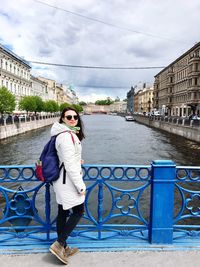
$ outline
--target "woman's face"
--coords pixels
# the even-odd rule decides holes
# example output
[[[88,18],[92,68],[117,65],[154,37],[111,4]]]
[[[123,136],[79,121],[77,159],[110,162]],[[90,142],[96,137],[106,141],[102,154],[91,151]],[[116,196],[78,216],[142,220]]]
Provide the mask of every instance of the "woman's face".
[[[70,111],[66,111],[64,115],[63,122],[67,124],[69,126],[76,126],[78,122],[78,117],[76,112],[72,110],[68,110]]]

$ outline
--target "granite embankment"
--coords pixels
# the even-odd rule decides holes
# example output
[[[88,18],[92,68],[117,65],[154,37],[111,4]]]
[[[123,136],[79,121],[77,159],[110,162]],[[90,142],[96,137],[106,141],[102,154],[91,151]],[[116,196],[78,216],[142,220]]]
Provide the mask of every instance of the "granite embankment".
[[[153,118],[146,116],[138,115],[134,115],[135,120],[140,123],[147,125],[147,126],[155,128],[166,131],[173,134],[178,135],[183,137],[200,143],[200,126],[196,125],[195,125],[192,123],[189,125],[185,123],[184,119],[180,120],[181,119],[177,119],[170,121],[164,120],[161,118]]]
[[[57,119],[58,121],[58,117],[52,117],[48,118],[45,118],[37,120],[36,118],[32,120],[24,122],[21,122],[19,119],[19,122],[10,124],[6,124],[2,126],[0,126],[0,139],[3,139],[20,134],[33,130],[47,126],[53,124]]]

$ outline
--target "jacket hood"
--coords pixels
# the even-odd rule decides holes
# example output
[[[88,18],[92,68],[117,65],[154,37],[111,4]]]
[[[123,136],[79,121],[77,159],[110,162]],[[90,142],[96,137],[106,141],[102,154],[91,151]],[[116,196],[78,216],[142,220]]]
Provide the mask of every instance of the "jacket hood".
[[[51,136],[53,136],[65,131],[73,131],[69,129],[67,125],[63,123],[55,122],[52,127],[51,130]]]

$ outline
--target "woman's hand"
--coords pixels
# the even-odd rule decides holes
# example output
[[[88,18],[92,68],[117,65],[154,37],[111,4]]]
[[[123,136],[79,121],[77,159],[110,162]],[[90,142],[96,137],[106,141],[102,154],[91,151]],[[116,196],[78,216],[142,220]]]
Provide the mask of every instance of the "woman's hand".
[[[81,160],[81,164],[84,164],[84,160],[82,158]]]
[[[86,191],[84,191],[79,194],[85,196],[86,195]]]

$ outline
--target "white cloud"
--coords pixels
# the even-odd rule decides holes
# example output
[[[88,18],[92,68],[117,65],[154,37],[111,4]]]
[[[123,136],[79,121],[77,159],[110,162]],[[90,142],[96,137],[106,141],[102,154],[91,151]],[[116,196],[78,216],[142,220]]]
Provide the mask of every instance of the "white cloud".
[[[106,94],[100,94],[102,93],[98,94],[92,93],[89,95],[79,94],[79,97],[82,101],[87,102],[91,102],[93,103],[98,100],[103,100],[107,99],[108,95]]]
[[[76,65],[107,66],[123,67],[128,66],[136,67],[145,66],[162,66],[170,63],[200,40],[200,34],[199,30],[200,18],[199,14],[200,6],[199,0],[169,0],[164,2],[159,0],[112,0],[104,1],[84,0],[80,1],[68,0],[40,0],[48,4],[45,5],[33,0],[1,0],[0,23],[2,31],[0,33],[0,42],[12,48],[13,52],[28,60]],[[161,69],[149,70],[105,70],[70,68],[33,66],[33,73],[55,79],[60,83],[73,84],[80,99],[103,98],[109,96],[113,98],[117,96],[124,98],[132,85],[137,85],[139,81],[152,83],[155,75]],[[113,86],[124,86],[124,89],[110,88]],[[101,23],[94,20],[98,20],[106,23]],[[58,8],[48,6],[50,5]]]

